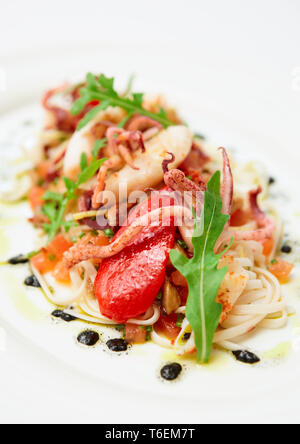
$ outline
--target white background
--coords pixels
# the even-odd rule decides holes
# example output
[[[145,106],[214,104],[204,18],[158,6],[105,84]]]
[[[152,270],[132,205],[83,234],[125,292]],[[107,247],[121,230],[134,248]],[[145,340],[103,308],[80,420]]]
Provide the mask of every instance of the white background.
[[[116,74],[125,75],[134,72],[146,77],[151,73],[152,83],[161,89],[166,85],[179,85],[200,100],[206,100],[219,109],[220,115],[234,112],[237,121],[255,127],[265,121],[264,131],[276,141],[277,131],[284,135],[285,143],[294,147],[295,159],[299,158],[300,52],[300,0],[254,0],[250,1],[216,0],[204,1],[195,0],[107,1],[57,1],[12,0],[2,3],[0,13],[0,70],[6,77],[5,91],[0,92],[0,104],[8,101],[13,105],[20,98],[27,100],[52,83],[63,80],[70,74],[88,70],[97,66],[102,70],[101,54],[117,47],[121,55]],[[0,393],[6,392],[6,397],[0,396],[0,422],[99,422],[104,423],[133,422],[169,422],[260,421],[252,408],[244,419],[242,411],[230,412],[224,406],[201,408],[195,403],[176,405],[170,400],[153,399],[122,391],[115,392],[112,387],[97,387],[96,382],[76,373],[47,356],[43,350],[36,351],[0,319],[8,334],[6,354],[0,351]],[[76,59],[76,53],[95,53],[94,67],[82,66],[81,58]],[[284,415],[284,406],[274,407],[273,421],[289,421]],[[272,112],[272,119],[266,118],[262,105],[265,101]],[[284,144],[276,149],[277,158],[284,157]],[[89,408],[91,398],[99,400],[98,408]],[[40,58],[41,62],[34,70],[30,69],[31,62]],[[211,77],[209,83],[200,82],[208,73]],[[22,62],[23,69],[18,71],[18,64]]]

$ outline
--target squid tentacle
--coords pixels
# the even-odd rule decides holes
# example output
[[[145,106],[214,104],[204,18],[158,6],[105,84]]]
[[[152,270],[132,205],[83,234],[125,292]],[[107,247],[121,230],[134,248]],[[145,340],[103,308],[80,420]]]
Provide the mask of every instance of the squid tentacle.
[[[163,219],[170,218],[180,218],[186,221],[190,220],[191,226],[193,223],[193,216],[191,211],[184,207],[180,206],[170,206],[166,207],[160,208],[140,217],[133,222],[120,236],[115,238],[113,242],[106,246],[96,246],[97,238],[91,238],[88,243],[85,238],[65,253],[63,258],[64,264],[68,269],[83,261],[93,259],[102,259],[111,257],[122,251],[144,228],[150,224],[161,223]]]

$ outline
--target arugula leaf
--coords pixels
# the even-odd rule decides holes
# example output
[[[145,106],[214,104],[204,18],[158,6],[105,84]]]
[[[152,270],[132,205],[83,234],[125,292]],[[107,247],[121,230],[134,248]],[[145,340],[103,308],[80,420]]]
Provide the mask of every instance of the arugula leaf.
[[[144,95],[143,93],[134,93],[132,94],[134,103],[139,107],[142,107]]]
[[[107,139],[105,138],[98,140],[95,143],[92,151],[93,159],[97,159],[99,154],[100,150],[105,147],[107,143]]]
[[[176,268],[187,280],[189,287],[189,294],[187,302],[186,313],[187,318],[195,334],[195,342],[197,350],[198,360],[203,363],[208,362],[211,353],[214,335],[219,323],[223,305],[216,303],[218,291],[227,271],[227,267],[218,270],[218,262],[223,253],[219,255],[214,254],[214,248],[230,216],[222,214],[222,198],[220,192],[220,171],[217,171],[212,177],[207,186],[207,190],[205,193],[204,205],[199,225],[195,217],[195,223],[193,239],[194,253],[194,257],[190,260],[175,250],[171,250],[170,257],[173,264]]]
[[[77,127],[77,131],[78,131],[85,127],[100,111],[104,111],[108,108],[110,104],[109,101],[103,101],[101,104],[91,109],[83,118],[79,123]],[[87,102],[88,103],[90,100],[87,101]],[[87,103],[85,103],[84,108],[86,104]]]
[[[76,189],[80,186],[88,181],[93,177],[100,167],[107,159],[103,158],[98,160],[93,160],[91,164],[84,170],[79,174],[78,179],[76,185]]]
[[[81,165],[81,171],[76,182],[75,182],[70,179],[65,177],[63,179],[67,190],[64,194],[55,193],[50,191],[46,192],[43,198],[46,202],[42,209],[43,213],[48,217],[49,223],[44,224],[43,227],[48,236],[48,241],[51,242],[61,227],[64,227],[67,233],[72,226],[77,226],[77,223],[73,221],[64,221],[64,218],[67,206],[70,201],[76,198],[76,190],[83,184],[92,178],[106,159],[97,159],[93,158],[91,164],[88,166],[87,158],[84,153],[81,157],[80,167]]]
[[[82,153],[81,156],[80,161],[80,165],[81,171],[84,171],[87,167],[88,166],[87,157],[86,153]]]
[[[80,121],[77,130],[82,129],[86,124],[90,122],[100,110],[104,110],[108,108],[108,106],[119,107],[132,114],[137,113],[157,121],[162,124],[165,128],[174,125],[174,123],[168,119],[166,111],[162,109],[157,114],[144,109],[142,105],[143,101],[143,93],[136,93],[132,94],[132,98],[123,97],[116,92],[114,88],[114,78],[109,78],[102,74],[97,78],[92,74],[88,72],[86,80],[86,86],[80,89],[80,93],[81,97],[73,104],[71,111],[72,115],[77,115],[82,112],[87,104],[92,101],[97,100],[102,103],[86,114],[84,118]]]

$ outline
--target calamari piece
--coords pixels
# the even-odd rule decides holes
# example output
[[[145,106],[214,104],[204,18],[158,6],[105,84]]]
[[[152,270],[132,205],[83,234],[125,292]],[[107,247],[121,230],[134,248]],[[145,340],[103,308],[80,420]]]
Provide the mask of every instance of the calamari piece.
[[[221,189],[221,193],[223,201],[223,214],[230,215],[232,210],[233,198],[233,179],[232,172],[228,155],[225,149],[221,147],[220,150],[222,150],[223,158],[223,179]]]
[[[244,271],[241,265],[236,262],[232,256],[226,256],[221,259],[219,263],[219,267],[222,268],[228,265],[228,271],[225,276],[223,280],[218,293],[217,302],[221,303],[223,307],[222,316],[221,314],[220,324],[224,323],[237,301],[244,291],[246,287],[247,283],[249,279],[249,275]]]
[[[186,126],[173,126],[161,132],[151,140],[145,143],[146,153],[137,152],[133,153],[133,159],[135,167],[139,170],[134,170],[128,165],[119,171],[110,175],[106,182],[106,190],[113,192],[118,200],[119,194],[119,184],[127,185],[128,193],[138,190],[141,191],[158,185],[164,180],[164,174],[162,168],[162,163],[168,153],[172,153],[175,157],[175,161],[171,164],[171,168],[176,168],[182,163],[189,153],[192,145],[192,133]]]
[[[106,111],[102,111],[83,128],[79,131],[75,132],[69,142],[64,161],[63,175],[71,179],[76,180],[80,167],[80,160],[82,153],[85,153],[89,159],[96,140],[95,132],[93,130],[94,126],[99,122],[108,120],[113,122],[118,123],[126,116],[126,112],[120,108],[113,107],[109,107]]]

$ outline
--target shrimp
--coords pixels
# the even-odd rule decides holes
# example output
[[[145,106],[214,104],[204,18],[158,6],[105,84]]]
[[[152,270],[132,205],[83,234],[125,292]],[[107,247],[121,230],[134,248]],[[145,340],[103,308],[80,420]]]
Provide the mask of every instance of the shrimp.
[[[100,111],[95,118],[90,121],[84,128],[74,133],[69,142],[64,160],[63,175],[74,180],[76,179],[79,172],[80,159],[83,152],[86,154],[88,158],[91,158],[92,150],[97,137],[93,129],[99,122],[108,120],[114,123],[118,123],[126,116],[126,112],[120,108],[115,107],[115,108],[110,107],[105,111]]]
[[[134,170],[128,165],[124,166],[120,171],[111,174],[106,181],[106,190],[113,192],[118,200],[119,196],[119,184],[127,185],[128,194],[137,190],[142,191],[148,188],[155,187],[164,181],[164,173],[162,169],[162,163],[168,152],[175,156],[175,161],[171,164],[171,168],[177,168],[185,159],[189,154],[192,144],[192,133],[186,126],[173,126],[161,132],[156,136],[145,143],[146,153],[138,152],[133,153],[134,166],[138,169]]]

